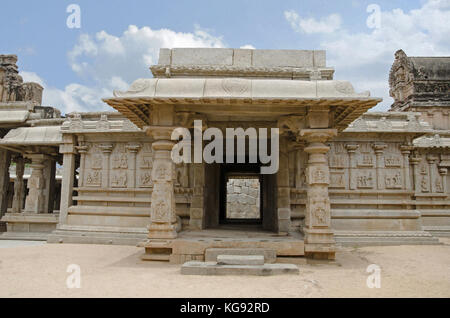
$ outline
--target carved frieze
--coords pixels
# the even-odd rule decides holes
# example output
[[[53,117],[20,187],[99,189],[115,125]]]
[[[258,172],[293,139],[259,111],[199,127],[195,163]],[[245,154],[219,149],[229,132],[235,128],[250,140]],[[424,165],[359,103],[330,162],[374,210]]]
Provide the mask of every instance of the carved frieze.
[[[118,172],[113,172],[111,176],[111,187],[114,188],[126,188],[127,186],[127,173],[124,171],[120,171]]]
[[[402,179],[401,172],[399,171],[387,171],[385,177],[385,188],[388,189],[401,189],[402,187]]]
[[[344,188],[346,187],[345,180],[345,175],[344,171],[340,172],[342,171],[336,172],[338,171],[334,171],[330,173],[330,188]]]
[[[101,187],[102,173],[101,171],[93,170],[94,171],[90,171],[86,174],[86,178],[85,182],[86,186],[91,187]]]
[[[374,176],[372,171],[368,170],[360,170],[357,175],[357,187],[361,189],[372,189],[374,186]]]

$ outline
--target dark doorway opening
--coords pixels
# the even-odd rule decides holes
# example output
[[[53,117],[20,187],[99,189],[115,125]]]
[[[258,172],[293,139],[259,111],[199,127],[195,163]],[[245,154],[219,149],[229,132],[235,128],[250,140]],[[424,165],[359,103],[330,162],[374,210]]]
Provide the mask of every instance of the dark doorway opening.
[[[226,224],[248,224],[261,225],[263,221],[262,186],[264,179],[260,172],[260,165],[256,164],[224,164],[221,168],[220,197],[221,206],[220,207],[219,222],[221,225]]]

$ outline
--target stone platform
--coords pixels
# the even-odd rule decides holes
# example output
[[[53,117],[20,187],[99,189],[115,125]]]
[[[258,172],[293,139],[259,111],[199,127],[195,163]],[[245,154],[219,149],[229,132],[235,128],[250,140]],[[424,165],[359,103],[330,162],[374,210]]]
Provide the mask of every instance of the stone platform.
[[[268,262],[274,262],[274,257],[300,257],[304,256],[304,243],[303,238],[300,233],[290,233],[289,235],[279,236],[275,233],[255,230],[247,231],[223,229],[210,229],[212,230],[194,231],[186,231],[179,233],[178,239],[170,240],[149,240],[138,245],[145,248],[145,253],[140,257],[144,260],[157,261],[168,261],[174,264],[182,264],[188,261],[205,261],[205,255],[211,254],[211,249],[254,249],[267,250],[262,255],[268,254]],[[231,254],[223,251],[221,254]],[[252,255],[261,255],[257,253]]]

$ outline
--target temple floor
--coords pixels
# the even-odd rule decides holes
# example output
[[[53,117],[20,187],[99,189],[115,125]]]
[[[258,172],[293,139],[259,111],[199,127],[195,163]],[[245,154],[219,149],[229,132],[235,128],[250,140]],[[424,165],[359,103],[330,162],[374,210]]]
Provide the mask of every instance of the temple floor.
[[[180,274],[180,266],[161,262],[145,262],[138,259],[143,250],[137,247],[127,246],[53,244],[21,242],[0,241],[0,297],[227,297],[408,297],[450,297],[450,239],[441,239],[441,245],[382,246],[358,248],[339,248],[336,257],[336,262],[328,264],[310,261],[300,266],[300,274],[295,276],[256,277],[252,276],[184,276]],[[369,275],[366,271],[369,264],[375,264],[381,267],[381,288],[368,289],[366,282]],[[66,282],[71,273],[66,271],[71,264],[79,264],[81,271],[81,289],[67,289]]]

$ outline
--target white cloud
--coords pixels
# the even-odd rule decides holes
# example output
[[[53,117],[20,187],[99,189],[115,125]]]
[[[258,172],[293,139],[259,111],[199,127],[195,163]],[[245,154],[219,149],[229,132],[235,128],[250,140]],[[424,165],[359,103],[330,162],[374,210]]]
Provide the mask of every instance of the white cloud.
[[[341,25],[341,18],[339,14],[334,13],[317,21],[316,19],[312,18],[304,18],[300,17],[298,13],[293,10],[283,12],[285,17],[290,24],[293,29],[297,32],[308,34],[323,33],[332,33],[340,29]]]
[[[108,110],[108,106],[101,102],[101,98],[110,94],[113,84],[119,86],[121,83],[114,83],[114,79],[106,89],[106,87],[99,89],[93,89],[80,84],[73,83],[68,85],[62,90],[54,87],[48,86],[44,80],[38,75],[32,72],[22,71],[20,74],[25,82],[35,82],[40,84],[44,88],[42,105],[51,106],[57,108],[62,111],[63,114],[73,112],[83,112],[91,110]]]
[[[111,35],[104,31],[99,32],[94,36],[86,34],[80,36],[79,41],[68,54],[72,69],[81,77],[93,79],[98,82],[110,81],[112,77],[121,78],[125,83],[130,83],[140,77],[151,77],[149,67],[158,62],[159,48],[167,48],[180,47],[184,48],[193,47],[225,47],[221,37],[216,37],[196,25],[194,33],[189,33],[177,32],[167,29],[154,30],[147,26],[140,28],[131,24],[120,36]]]
[[[241,46],[240,49],[252,49],[252,50],[256,49],[253,45],[247,44],[248,45]]]
[[[102,102],[102,98],[111,97],[113,89],[126,90],[135,79],[143,77],[151,77],[150,66],[158,63],[159,48],[188,47],[226,47],[221,37],[212,36],[209,31],[196,26],[193,33],[176,32],[168,29],[153,30],[149,27],[138,28],[137,26],[131,25],[119,36],[112,35],[103,30],[94,35],[82,34],[73,48],[68,54],[69,61],[72,69],[81,79],[89,83],[89,86],[76,83],[69,84],[63,89],[48,86],[38,74],[24,71],[20,73],[26,82],[38,82],[44,87],[43,100],[44,105],[56,107],[64,113],[89,111],[112,110],[109,106]]]
[[[400,9],[385,11],[381,10],[381,23],[380,28],[356,32],[344,29],[340,29],[333,33],[322,35],[320,47],[327,50],[329,65],[336,68],[336,79],[346,79],[352,81],[356,89],[370,90],[373,96],[384,97],[384,102],[380,105],[375,110],[387,110],[393,101],[389,96],[388,77],[389,71],[394,59],[394,52],[401,48],[410,56],[441,56],[450,54],[450,24],[444,21],[450,21],[450,0],[429,0],[422,5],[422,7],[405,12]],[[286,17],[295,31],[297,31],[290,20]]]

